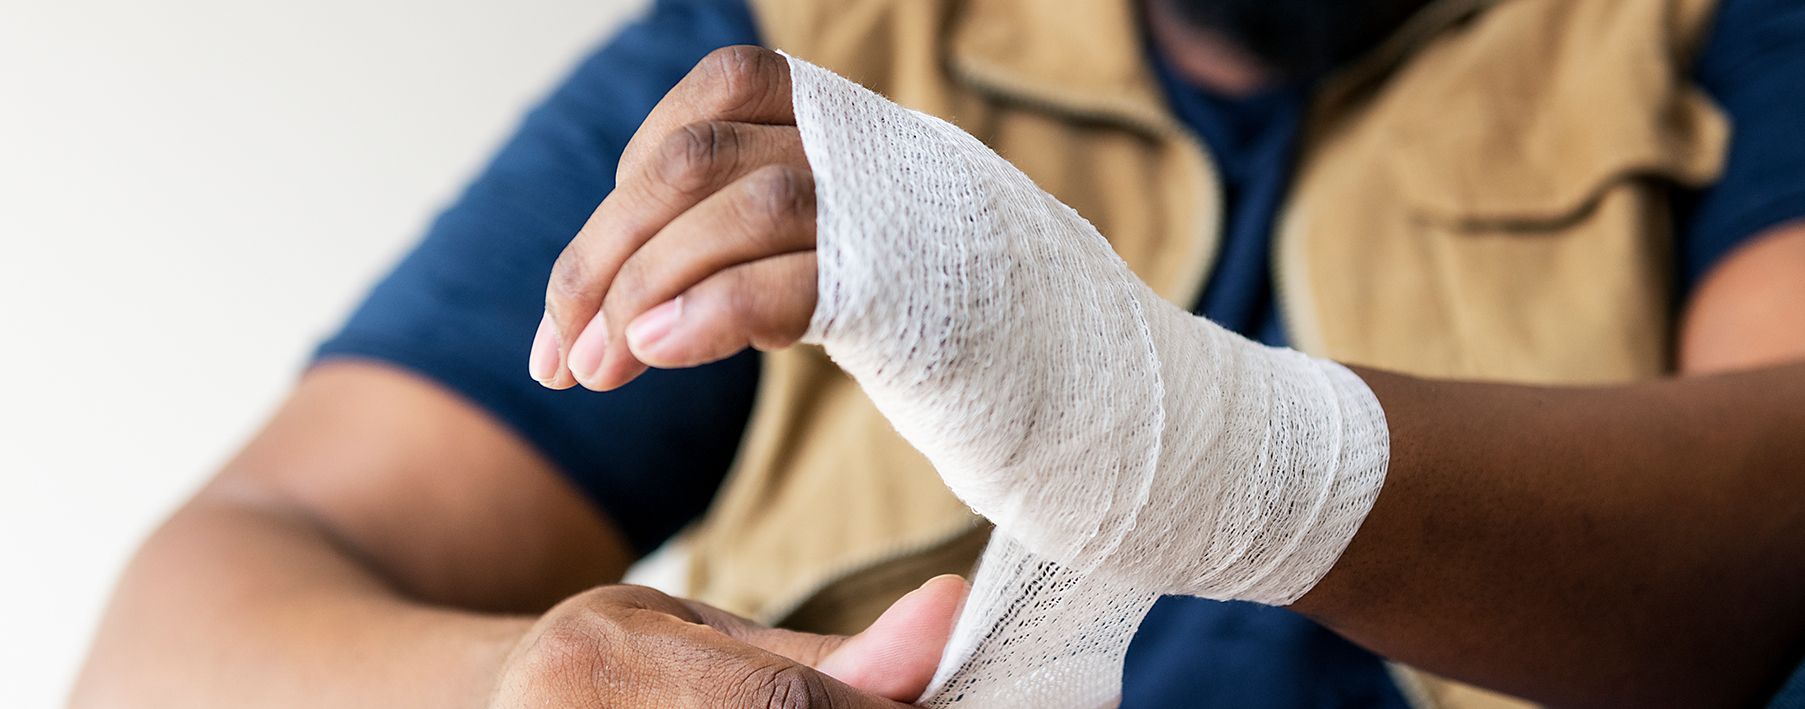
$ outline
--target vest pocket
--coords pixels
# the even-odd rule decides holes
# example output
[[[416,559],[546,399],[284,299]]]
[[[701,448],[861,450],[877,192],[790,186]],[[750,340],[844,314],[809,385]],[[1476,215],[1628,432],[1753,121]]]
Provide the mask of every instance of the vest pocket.
[[[1403,207],[1439,291],[1467,371],[1488,378],[1544,383],[1602,383],[1657,376],[1669,368],[1673,218],[1668,197],[1676,187],[1710,182],[1719,170],[1719,156],[1703,146],[1720,142],[1710,137],[1711,108],[1699,105],[1691,122],[1667,123],[1651,118],[1639,129],[1626,129],[1627,119],[1587,121],[1570,115],[1547,119],[1562,125],[1508,135],[1501,130],[1422,133],[1391,155],[1392,179],[1400,189]]]
[[[1557,232],[1584,219],[1614,189],[1640,182],[1695,187],[1708,185],[1720,175],[1729,129],[1719,110],[1700,94],[1690,94],[1668,106],[1637,109],[1604,109],[1605,116],[1570,114],[1597,113],[1595,106],[1556,106],[1539,115],[1489,116],[1467,130],[1442,127],[1403,131],[1388,166],[1408,210],[1418,219],[1465,231]]]

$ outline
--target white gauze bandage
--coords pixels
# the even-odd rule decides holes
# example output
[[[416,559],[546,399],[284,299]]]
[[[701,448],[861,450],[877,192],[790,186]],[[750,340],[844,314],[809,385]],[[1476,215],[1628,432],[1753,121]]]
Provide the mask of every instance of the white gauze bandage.
[[[1342,553],[1380,491],[1388,458],[1388,431],[1376,398],[1360,379],[1339,364],[1253,343],[1163,300],[1133,274],[1093,226],[977,140],[945,121],[905,109],[822,68],[791,58],[792,101],[817,190],[819,300],[805,341],[822,345],[908,441],[926,455],[955,494],[997,527],[925,705],[1084,707],[1109,705],[1119,696],[1122,659],[1132,632],[1159,593],[1288,604],[1313,587]]]

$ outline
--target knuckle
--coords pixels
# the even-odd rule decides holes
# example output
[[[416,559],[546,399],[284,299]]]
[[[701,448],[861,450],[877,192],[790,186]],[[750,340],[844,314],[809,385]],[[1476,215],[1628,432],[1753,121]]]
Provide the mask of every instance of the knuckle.
[[[582,238],[580,234],[560,255],[554,264],[548,283],[547,306],[555,311],[556,307],[564,304],[593,300],[596,287],[580,245]]]
[[[629,258],[620,268],[614,278],[603,304],[607,308],[617,308],[639,303],[650,289],[653,274],[649,272],[649,267],[642,258]]]
[[[767,165],[750,174],[745,181],[742,206],[747,212],[741,216],[769,225],[781,225],[801,217],[814,207],[814,189],[812,177],[805,171],[786,165]]]
[[[668,186],[685,194],[698,192],[708,187],[722,171],[731,168],[725,163],[732,150],[732,143],[736,133],[715,121],[689,124],[674,132],[666,139],[657,162],[658,176]]]
[[[723,308],[732,321],[741,323],[743,327],[756,329],[755,324],[763,320],[760,316],[763,298],[759,291],[744,274],[744,269],[735,270],[735,275],[723,296]]]
[[[789,328],[785,323],[788,304],[776,297],[768,294],[768,289],[760,287],[742,278],[727,295],[724,309],[743,339],[744,344],[763,351],[770,351],[784,348],[795,342],[800,336],[800,332],[788,332]]]
[[[565,613],[544,626],[529,648],[519,660],[528,676],[571,681],[595,674],[598,670],[597,664],[609,646],[607,628],[585,613]]]
[[[639,609],[658,608],[668,597],[652,589],[639,586],[614,585],[592,589],[565,600],[546,613],[537,626],[537,635],[519,659],[529,675],[572,682],[596,676],[603,671],[611,653],[639,634],[632,626],[632,614]]]
[[[671,596],[649,587],[629,584],[617,584],[593,591],[600,602],[617,607],[641,609],[646,608],[661,608],[672,604]]]
[[[772,351],[785,348],[795,343],[806,333],[816,305],[815,283],[816,271],[811,261],[806,268],[790,268],[794,263],[771,267],[763,274],[763,287],[743,287],[739,289],[757,302],[743,305],[748,311],[738,316],[738,321],[746,323],[748,344],[762,351]]]
[[[769,99],[777,71],[787,71],[781,56],[765,48],[746,45],[736,45],[714,50],[704,59],[710,98],[716,110],[731,113],[754,107]]]
[[[768,665],[755,668],[747,674],[740,688],[741,698],[746,706],[758,709],[800,709],[823,708],[831,706],[832,700],[825,683],[820,677],[797,666],[782,666]]]

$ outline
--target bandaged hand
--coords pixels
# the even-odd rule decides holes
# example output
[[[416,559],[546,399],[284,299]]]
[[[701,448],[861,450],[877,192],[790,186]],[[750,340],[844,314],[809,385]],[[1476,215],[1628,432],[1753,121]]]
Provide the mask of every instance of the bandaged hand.
[[[821,345],[859,384],[900,433],[929,458],[954,492],[1024,548],[1059,564],[1152,591],[1285,604],[1306,592],[1336,560],[1377,495],[1387,461],[1387,432],[1376,399],[1358,377],[1338,364],[1254,343],[1161,299],[1130,271],[1095,228],[973,137],[942,120],[907,110],[815,66],[792,60],[793,111],[816,185],[818,300],[804,340]]]
[[[952,490],[998,528],[924,705],[1103,707],[1119,696],[1122,659],[1140,619],[1160,593],[1287,604],[1307,593],[1333,566],[1377,498],[1389,457],[1389,434],[1376,397],[1359,377],[1336,363],[1253,343],[1161,299],[1131,272],[1095,228],[973,137],[937,118],[909,111],[818,67],[791,60],[794,113],[816,183],[819,299],[804,341],[818,343],[852,376],[900,433],[927,456]]]
[[[758,49],[717,51],[661,102],[623,157],[620,184],[557,263],[532,368],[547,385],[613,389],[650,366],[687,366],[723,358],[750,346],[768,350],[803,341],[823,346],[908,441],[925,454],[954,493],[998,527],[926,704],[1083,706],[1109,702],[1119,690],[1120,661],[1140,617],[1160,593],[1287,604],[1306,593],[1335,563],[1379,494],[1388,458],[1388,433],[1377,400],[1357,375],[1332,362],[1253,343],[1161,299],[1129,270],[1096,229],[974,138],[942,120],[910,111],[817,67]]]

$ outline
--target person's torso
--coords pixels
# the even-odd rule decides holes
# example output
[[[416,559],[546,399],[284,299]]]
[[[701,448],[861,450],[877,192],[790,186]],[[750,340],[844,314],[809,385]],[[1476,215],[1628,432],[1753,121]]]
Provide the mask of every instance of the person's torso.
[[[1289,334],[1291,343],[1318,355],[1424,375],[1548,382],[1614,381],[1656,376],[1667,368],[1671,221],[1665,198],[1670,185],[1711,180],[1726,142],[1723,121],[1675,69],[1696,44],[1709,2],[1506,0],[1494,8],[1456,0],[1436,4],[1362,66],[1332,79],[1296,117],[1297,135],[1276,152],[1297,165],[1276,173],[1226,174],[1231,160],[1214,160],[1143,56],[1133,2],[1079,2],[1053,8],[1023,0],[810,2],[755,2],[768,44],[847,75],[911,107],[947,118],[976,135],[1098,226],[1128,263],[1160,293],[1266,340]],[[692,590],[702,600],[792,627],[843,632],[857,627],[932,573],[967,570],[984,538],[983,527],[819,350],[797,348],[767,356],[754,419],[739,461],[693,541]],[[1584,45],[1584,55],[1535,48]]]

